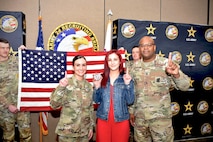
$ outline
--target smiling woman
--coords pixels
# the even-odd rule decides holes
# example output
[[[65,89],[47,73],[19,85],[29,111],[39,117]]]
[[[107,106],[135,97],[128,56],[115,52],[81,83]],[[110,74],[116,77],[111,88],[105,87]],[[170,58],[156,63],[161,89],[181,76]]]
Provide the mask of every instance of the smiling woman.
[[[134,103],[134,87],[132,77],[128,74],[128,70],[125,75],[123,72],[124,68],[123,67],[122,58],[118,50],[112,50],[107,52],[105,59],[104,70],[105,70],[102,76],[99,80],[94,80],[93,82],[94,86],[93,99],[95,103],[99,104],[96,115],[97,117],[97,124],[96,128],[97,132],[96,137],[97,142],[128,142],[130,129],[129,124],[129,117],[128,106]]]
[[[93,89],[91,84],[84,78],[87,68],[86,58],[85,57],[80,55],[76,55],[73,59],[73,65],[74,73],[72,77],[68,78],[66,73],[65,72],[65,77],[60,80],[59,84],[56,88],[52,93],[50,97],[50,104],[53,109],[57,109],[62,108],[61,111],[60,118],[56,128],[56,133],[58,134],[58,138],[59,142],[72,141],[90,142],[89,141],[93,135],[93,128],[95,124],[94,122],[93,115],[93,109],[94,111],[92,97]]]

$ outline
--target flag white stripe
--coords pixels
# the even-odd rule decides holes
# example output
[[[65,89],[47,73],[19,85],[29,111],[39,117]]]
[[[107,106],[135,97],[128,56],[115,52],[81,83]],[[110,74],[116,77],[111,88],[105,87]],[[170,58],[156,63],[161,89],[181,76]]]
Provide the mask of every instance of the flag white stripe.
[[[87,65],[87,70],[94,70],[95,71],[96,70],[100,70],[104,68],[104,67],[103,63],[102,65]],[[73,70],[73,66],[71,65],[67,65],[67,70]],[[96,69],[94,69],[94,68],[95,68]]]
[[[21,105],[23,107],[49,107],[50,106],[50,102],[48,101],[28,101],[24,102],[26,101],[23,102],[22,100]]]
[[[83,56],[86,58],[87,62],[94,61],[104,61],[105,59],[105,55],[102,55],[98,56]],[[67,56],[67,61],[72,61],[74,57],[75,56]],[[124,54],[124,56],[125,56],[125,55]],[[98,58],[98,59],[97,60],[97,58]]]
[[[33,98],[45,98],[50,97],[51,93],[52,92],[45,92],[47,93],[43,92],[35,92],[37,93],[33,92],[22,92],[22,93],[21,97],[24,98],[22,97]]]
[[[22,84],[22,88],[53,88],[57,86],[59,84],[57,83],[27,83],[23,82]]]

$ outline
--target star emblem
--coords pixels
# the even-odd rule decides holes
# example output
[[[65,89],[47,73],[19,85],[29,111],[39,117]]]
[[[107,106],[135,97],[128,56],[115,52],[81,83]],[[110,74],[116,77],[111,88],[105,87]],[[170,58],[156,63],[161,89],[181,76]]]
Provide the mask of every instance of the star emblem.
[[[147,35],[152,34],[154,35],[154,31],[157,29],[151,25],[153,24],[150,24],[150,26],[145,28],[148,30]]]
[[[187,62],[191,61],[194,62],[195,54],[194,56],[190,50],[190,54],[186,55],[188,59]]]
[[[13,48],[11,46],[9,53],[10,56],[16,56],[18,53],[18,51],[13,51]]]
[[[116,34],[117,27],[115,23],[113,26],[113,34]]]
[[[160,50],[158,54],[160,57],[164,57],[166,55],[164,54],[163,54],[161,50]]]
[[[189,34],[188,37],[191,37],[189,36],[195,37],[195,34],[196,30],[193,30],[193,27],[191,27],[190,30],[187,30]]]
[[[125,58],[128,62],[129,60],[130,55],[131,56],[130,52],[129,54],[127,50],[125,50]]]
[[[187,126],[184,128],[183,128],[185,132],[184,134],[186,135],[187,134],[191,134],[192,127],[191,126],[190,128],[188,123]]]
[[[190,77],[190,87],[193,87],[194,79],[193,81]]]
[[[189,100],[187,105],[184,105],[186,109],[185,111],[190,110],[188,111],[192,111],[192,106],[194,105],[190,103],[190,102]]]

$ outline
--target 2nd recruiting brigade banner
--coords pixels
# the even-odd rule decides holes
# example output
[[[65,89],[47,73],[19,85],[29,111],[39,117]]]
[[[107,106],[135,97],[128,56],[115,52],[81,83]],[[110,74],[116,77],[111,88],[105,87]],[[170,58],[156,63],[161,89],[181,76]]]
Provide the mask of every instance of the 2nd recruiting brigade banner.
[[[171,107],[173,115],[173,123],[175,134],[175,140],[179,140],[196,138],[207,137],[213,137],[213,131],[212,133],[213,125],[213,64],[212,60],[213,52],[213,26],[198,25],[192,24],[186,24],[166,22],[141,21],[122,19],[117,20],[113,21],[113,48],[117,48],[124,47],[127,51],[126,55],[131,61],[131,50],[134,45],[138,45],[139,40],[143,36],[151,36],[155,41],[157,48],[157,53],[161,56],[168,57],[169,52],[172,52],[172,60],[180,65],[181,69],[185,73],[191,78],[190,83],[190,87],[188,91],[184,92],[179,91],[175,90],[171,90],[171,94],[172,100]]]

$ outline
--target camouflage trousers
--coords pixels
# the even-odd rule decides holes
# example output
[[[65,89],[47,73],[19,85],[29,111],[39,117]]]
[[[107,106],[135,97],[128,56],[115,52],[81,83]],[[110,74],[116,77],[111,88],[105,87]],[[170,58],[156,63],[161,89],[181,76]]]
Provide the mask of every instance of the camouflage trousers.
[[[135,120],[134,133],[134,138],[136,142],[169,142],[173,142],[174,136],[174,132],[172,124],[172,119],[170,118],[161,118],[148,120],[140,119],[136,118]]]
[[[59,134],[58,139],[59,141],[57,142],[89,142],[88,136],[80,137],[72,137],[60,136]]]
[[[19,125],[18,126],[20,142],[30,142],[32,141],[31,136],[30,116],[30,112],[19,112],[16,114],[14,114],[10,112],[6,109],[2,111],[0,111],[0,125],[3,130],[3,142],[13,142],[15,138],[15,124]]]

